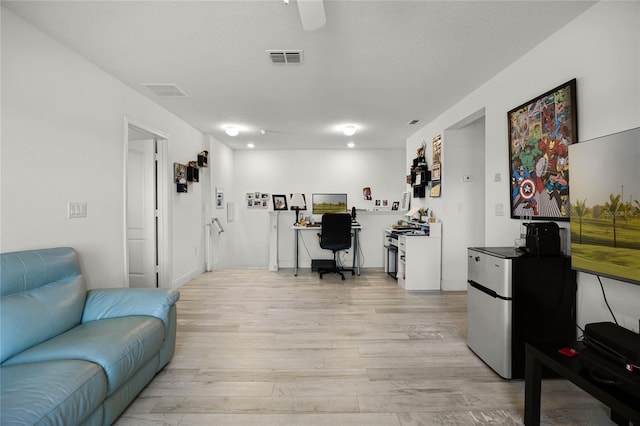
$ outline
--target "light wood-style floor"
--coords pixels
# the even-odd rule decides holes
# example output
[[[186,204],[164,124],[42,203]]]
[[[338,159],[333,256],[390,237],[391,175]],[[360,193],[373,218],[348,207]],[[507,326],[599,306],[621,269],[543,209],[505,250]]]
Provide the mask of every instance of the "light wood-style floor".
[[[302,270],[297,278],[290,269],[273,272],[265,270],[220,270],[202,275],[182,287],[178,310],[178,343],[174,359],[137,398],[118,421],[117,425],[403,425],[522,425],[524,392],[524,382],[502,380],[466,347],[466,292],[404,292],[380,269],[363,269],[361,276],[347,275],[346,282],[331,274],[321,280],[309,270]],[[543,381],[542,423],[556,425],[610,425],[608,409],[568,382],[559,379]]]

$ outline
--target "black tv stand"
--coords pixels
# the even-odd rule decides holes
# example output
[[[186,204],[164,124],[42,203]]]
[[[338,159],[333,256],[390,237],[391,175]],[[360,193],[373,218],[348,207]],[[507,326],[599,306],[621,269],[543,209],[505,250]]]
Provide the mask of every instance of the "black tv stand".
[[[611,408],[611,419],[615,424],[628,426],[630,421],[636,425],[640,425],[640,396],[624,392],[614,387],[606,386],[594,381],[581,366],[579,358],[580,352],[584,347],[583,343],[575,342],[568,346],[578,350],[578,355],[572,358],[566,357],[558,353],[559,345],[525,343],[526,358],[525,373],[525,399],[524,422],[528,426],[540,424],[541,391],[541,381],[543,367],[547,367],[573,383],[606,405]]]

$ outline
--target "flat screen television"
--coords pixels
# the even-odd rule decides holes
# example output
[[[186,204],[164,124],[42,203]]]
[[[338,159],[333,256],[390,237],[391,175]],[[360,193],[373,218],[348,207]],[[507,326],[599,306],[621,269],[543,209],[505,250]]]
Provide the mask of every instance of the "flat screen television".
[[[570,191],[571,259],[573,269],[640,285],[640,127],[574,144],[569,146],[570,178],[569,187]]]
[[[347,213],[347,193],[314,193],[312,196],[312,214],[337,213]]]

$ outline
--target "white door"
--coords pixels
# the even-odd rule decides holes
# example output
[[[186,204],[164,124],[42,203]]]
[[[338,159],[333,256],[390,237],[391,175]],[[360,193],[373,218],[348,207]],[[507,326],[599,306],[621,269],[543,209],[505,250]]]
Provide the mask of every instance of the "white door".
[[[156,169],[155,158],[156,142],[152,139],[144,139],[142,140],[129,140],[129,146],[127,168],[127,233],[129,276],[129,287],[158,287],[156,243]]]

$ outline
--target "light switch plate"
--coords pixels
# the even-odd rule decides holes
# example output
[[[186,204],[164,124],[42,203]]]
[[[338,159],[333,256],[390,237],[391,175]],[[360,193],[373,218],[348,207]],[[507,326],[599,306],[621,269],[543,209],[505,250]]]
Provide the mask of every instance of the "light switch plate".
[[[82,218],[87,217],[87,203],[75,203],[69,202],[68,205],[68,218]]]

